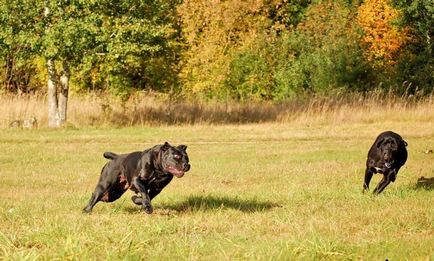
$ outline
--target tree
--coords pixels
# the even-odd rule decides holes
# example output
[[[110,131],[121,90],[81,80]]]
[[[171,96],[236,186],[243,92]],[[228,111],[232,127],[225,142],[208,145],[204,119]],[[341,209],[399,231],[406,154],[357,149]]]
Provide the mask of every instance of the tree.
[[[260,11],[263,5],[262,1],[251,0],[245,1],[211,1],[203,0],[199,1],[191,0],[186,0],[177,8],[181,18],[183,32],[188,48],[183,54],[184,65],[181,72],[187,94],[201,95],[210,97],[225,94],[224,83],[228,69],[231,54],[236,50],[247,44],[254,39],[257,32],[256,19],[255,15]]]
[[[104,0],[95,2],[91,8],[93,13],[99,14],[97,18],[99,27],[97,39],[98,43],[92,55],[88,55],[86,63],[93,65],[86,68],[99,68],[99,74],[106,78],[107,88],[114,90],[117,94],[128,95],[129,89],[149,89],[162,91],[172,89],[177,83],[177,76],[179,65],[179,58],[178,51],[180,47],[179,38],[180,30],[177,25],[176,10],[177,1],[166,0],[148,1],[133,0],[123,1],[115,1]]]
[[[336,89],[356,90],[365,88],[366,84],[369,80],[367,63],[363,58],[362,51],[359,45],[360,37],[359,30],[354,23],[355,13],[353,5],[343,0],[327,0],[319,3],[310,5],[305,15],[305,19],[297,26],[296,34],[288,37],[295,38],[295,49],[297,58],[291,67],[299,68],[299,74],[296,78],[303,79],[304,90],[313,91],[319,93],[326,93]]]
[[[97,68],[98,78],[103,78],[102,82],[108,82],[108,88],[123,89],[130,87],[144,88],[148,86],[152,88],[160,87],[164,85],[173,85],[176,81],[177,56],[175,51],[178,47],[175,40],[178,36],[179,31],[175,24],[176,20],[174,13],[176,1],[163,0],[151,1],[130,0],[126,1],[39,0],[33,1],[23,0],[0,1],[0,20],[2,24],[0,31],[0,54],[7,56],[12,54],[14,58],[23,56],[22,61],[29,57],[43,57],[46,61],[48,109],[48,127],[59,127],[65,123],[67,118],[67,105],[70,86],[70,79],[76,75],[85,75],[90,69]]]
[[[29,92],[32,78],[36,71],[35,65],[31,63],[35,57],[34,48],[39,36],[31,32],[34,30],[34,20],[38,20],[40,17],[37,11],[37,4],[33,1],[17,0],[4,1],[0,1],[0,61],[4,64],[0,68],[1,77],[0,80],[4,90],[15,93],[24,92]]]
[[[434,32],[434,5],[433,1],[421,0],[394,0],[393,2],[397,8],[403,13],[402,23],[409,28],[411,39],[408,44],[404,54],[400,61],[398,68],[399,72],[398,80],[401,82],[407,82],[412,83],[414,90],[417,88],[427,90],[428,93],[432,92],[434,84],[434,59],[432,59],[434,52],[434,46],[433,42]]]
[[[288,30],[300,20],[303,12],[309,1],[305,0],[290,1],[284,0],[252,0],[244,1],[232,0],[226,1],[184,0],[178,9],[181,18],[183,34],[187,44],[187,50],[183,52],[183,67],[181,71],[181,77],[184,81],[186,94],[209,98],[227,98],[227,95],[239,100],[252,99],[271,99],[273,90],[272,72],[273,60],[269,59],[270,47],[281,32]]]
[[[408,29],[398,26],[398,20],[401,16],[400,12],[384,0],[367,0],[359,7],[357,21],[363,30],[364,34],[362,41],[366,47],[365,54],[366,58],[376,66],[383,67],[383,68],[397,63],[401,50],[408,40]]]
[[[75,44],[72,42],[74,38],[69,38],[65,37],[71,30],[71,26],[65,18],[69,16],[61,9],[65,8],[59,4],[57,6],[52,3],[45,2],[44,11],[44,25],[45,33],[42,39],[44,53],[47,60],[47,90],[48,112],[48,127],[59,127],[65,123],[67,118],[67,107],[69,88],[70,71],[69,67],[70,59],[75,55],[67,50]],[[59,81],[57,78],[56,65],[55,60],[62,59],[62,72]],[[58,92],[58,82],[60,85],[60,89]],[[55,14],[52,10],[58,11]]]

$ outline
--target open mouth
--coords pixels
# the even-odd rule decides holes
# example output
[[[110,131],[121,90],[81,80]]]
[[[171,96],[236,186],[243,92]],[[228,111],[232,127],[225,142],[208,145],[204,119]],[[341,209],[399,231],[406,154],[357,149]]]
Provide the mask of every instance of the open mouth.
[[[183,176],[184,175],[184,171],[171,166],[168,166],[166,169],[166,171],[170,173],[179,178]]]

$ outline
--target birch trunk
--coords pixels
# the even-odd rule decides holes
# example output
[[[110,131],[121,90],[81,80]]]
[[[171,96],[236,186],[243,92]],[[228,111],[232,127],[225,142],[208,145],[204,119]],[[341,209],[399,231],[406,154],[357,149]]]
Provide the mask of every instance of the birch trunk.
[[[67,118],[67,107],[69,88],[70,71],[68,63],[64,60],[63,65],[62,73],[60,79],[60,85],[59,102],[58,106],[59,118],[59,126],[64,124],[66,122]]]
[[[47,91],[48,113],[48,127],[55,128],[59,127],[58,99],[57,96],[57,89],[56,72],[54,60],[50,58],[47,61],[47,71],[48,75],[47,86]],[[50,9],[46,6],[44,8],[44,17],[47,19],[50,13]],[[47,24],[45,29],[48,33],[51,25]]]
[[[48,126],[51,128],[56,128],[60,126],[59,123],[58,102],[57,95],[56,72],[54,62],[51,58],[47,62],[48,80],[47,84],[48,88],[47,92],[48,110]]]
[[[69,87],[70,71],[68,63],[64,59],[62,66],[63,66],[62,71],[59,82],[57,81],[57,76],[56,71],[55,64],[54,60],[50,58],[47,62],[48,79],[47,83],[47,87],[48,114],[48,127],[53,128],[57,128],[62,126],[66,122],[67,116],[67,106]],[[44,18],[49,18],[50,10],[45,3],[44,14]],[[49,33],[50,29],[50,22],[45,27],[46,33]],[[60,89],[58,94],[57,85],[59,83],[60,83]]]

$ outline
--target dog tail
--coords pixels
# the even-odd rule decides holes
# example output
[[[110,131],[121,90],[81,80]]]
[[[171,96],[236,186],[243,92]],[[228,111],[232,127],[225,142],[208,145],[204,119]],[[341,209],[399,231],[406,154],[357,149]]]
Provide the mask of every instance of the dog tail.
[[[114,160],[112,159],[116,159],[118,156],[118,154],[111,152],[104,152],[103,156],[105,157],[103,158]]]

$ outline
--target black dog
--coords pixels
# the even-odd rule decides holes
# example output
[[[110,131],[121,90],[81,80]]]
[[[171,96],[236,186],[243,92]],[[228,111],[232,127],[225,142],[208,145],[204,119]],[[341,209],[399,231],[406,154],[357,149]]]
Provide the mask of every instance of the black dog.
[[[153,211],[151,200],[160,193],[165,186],[169,184],[173,177],[173,175],[179,178],[183,176],[190,168],[189,159],[186,152],[187,146],[183,145],[175,147],[166,142],[162,145],[157,145],[147,150],[118,155],[111,152],[105,152],[104,157],[111,160],[102,169],[99,181],[87,205],[83,210],[88,213],[91,212],[95,204],[100,201],[109,202],[114,201],[122,196],[126,190],[130,189],[141,195],[139,196],[135,195],[131,198],[135,204],[142,205],[146,213],[151,214]]]
[[[407,159],[408,155],[406,148],[407,142],[403,140],[401,136],[391,131],[386,131],[379,135],[370,149],[368,153],[363,189],[363,191],[369,190],[369,184],[373,174],[379,173],[384,175],[382,179],[372,193],[377,194],[381,193],[390,182],[394,182],[399,169],[404,165]]]

